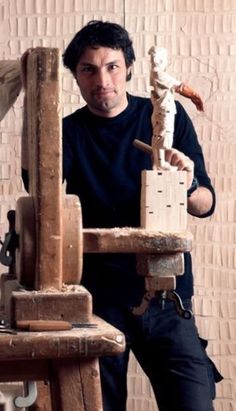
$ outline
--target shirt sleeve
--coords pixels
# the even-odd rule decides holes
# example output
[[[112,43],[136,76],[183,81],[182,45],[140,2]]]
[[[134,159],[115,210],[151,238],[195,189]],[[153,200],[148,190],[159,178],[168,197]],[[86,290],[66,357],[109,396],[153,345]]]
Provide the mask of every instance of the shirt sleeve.
[[[194,176],[198,179],[199,185],[207,188],[212,192],[213,201],[211,209],[207,213],[200,215],[201,218],[209,216],[213,214],[215,208],[216,200],[215,191],[212,185],[210,178],[207,173],[203,154],[201,146],[199,143],[197,135],[192,122],[182,105],[178,102],[176,102],[176,106],[177,112],[175,119],[175,129],[174,136],[173,147],[179,150],[189,157],[193,161],[195,166],[194,171]]]
[[[71,173],[73,162],[73,149],[72,144],[70,141],[70,127],[68,123],[67,119],[63,119],[63,128],[62,126],[63,132],[63,139],[62,143],[63,157],[63,181],[68,179],[68,178]],[[76,128],[75,127],[74,133],[76,132]]]

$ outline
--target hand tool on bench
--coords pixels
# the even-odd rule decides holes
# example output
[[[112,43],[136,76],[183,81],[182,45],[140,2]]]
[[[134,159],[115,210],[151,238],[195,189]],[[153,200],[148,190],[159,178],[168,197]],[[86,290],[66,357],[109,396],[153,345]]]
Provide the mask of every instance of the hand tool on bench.
[[[98,324],[92,323],[70,323],[69,321],[51,320],[21,320],[16,322],[16,329],[18,330],[31,331],[55,331],[70,330],[74,328],[96,328]]]

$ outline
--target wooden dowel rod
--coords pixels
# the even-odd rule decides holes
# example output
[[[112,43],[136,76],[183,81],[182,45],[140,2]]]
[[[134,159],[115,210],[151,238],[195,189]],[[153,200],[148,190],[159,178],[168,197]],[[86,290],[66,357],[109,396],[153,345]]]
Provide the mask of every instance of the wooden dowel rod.
[[[133,145],[137,148],[143,151],[148,154],[152,155],[153,151],[151,146],[137,139],[136,138],[133,142]],[[190,166],[186,166],[184,169],[184,171],[192,171],[192,168]]]
[[[152,147],[149,145],[137,139],[136,139],[133,141],[133,145],[137,148],[147,153],[148,154],[152,154]]]

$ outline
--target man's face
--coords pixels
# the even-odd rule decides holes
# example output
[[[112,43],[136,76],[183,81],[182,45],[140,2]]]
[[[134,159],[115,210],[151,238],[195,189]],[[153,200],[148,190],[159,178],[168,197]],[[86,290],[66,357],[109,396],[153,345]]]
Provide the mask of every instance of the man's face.
[[[87,103],[88,107],[94,114],[105,117],[114,117],[123,111],[126,107],[128,103],[126,93],[126,78],[131,69],[126,67],[124,56],[122,50],[115,50],[110,48],[97,46],[93,48],[91,47],[87,48],[81,57],[77,65],[75,75],[76,80],[81,92],[82,96]]]

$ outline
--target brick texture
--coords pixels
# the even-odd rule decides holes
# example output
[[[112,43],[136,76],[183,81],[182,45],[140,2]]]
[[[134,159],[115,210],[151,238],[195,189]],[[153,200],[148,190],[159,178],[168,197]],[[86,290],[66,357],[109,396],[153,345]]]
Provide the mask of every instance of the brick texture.
[[[184,80],[196,88],[205,101],[205,113],[198,113],[190,101],[180,99],[190,115],[195,126],[205,153],[206,165],[216,189],[217,195],[217,208],[214,216],[206,220],[189,219],[189,226],[194,235],[193,261],[195,277],[195,292],[194,307],[201,336],[209,340],[208,352],[216,363],[226,379],[217,386],[216,411],[233,411],[236,407],[236,233],[236,142],[235,138],[236,124],[236,0],[141,0],[137,2],[130,0],[96,0],[90,1],[74,0],[0,0],[0,59],[17,59],[29,47],[41,46],[58,47],[62,51],[75,33],[90,19],[101,19],[114,21],[125,25],[133,39],[136,51],[136,59],[133,77],[128,87],[131,92],[146,96],[150,95],[149,76],[150,69],[148,51],[152,44],[168,48],[170,59],[169,71],[177,78]],[[7,231],[6,214],[8,210],[15,207],[16,199],[24,193],[20,176],[20,136],[22,121],[22,100],[22,94],[0,125],[0,238]],[[157,409],[152,391],[148,381],[131,355],[128,380],[129,388],[128,411],[153,411]],[[84,104],[75,83],[68,72],[62,68],[63,116]],[[5,271],[4,267],[0,267],[1,272]]]

